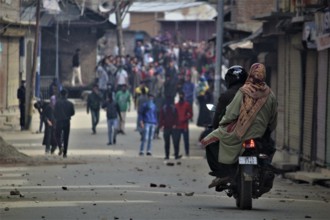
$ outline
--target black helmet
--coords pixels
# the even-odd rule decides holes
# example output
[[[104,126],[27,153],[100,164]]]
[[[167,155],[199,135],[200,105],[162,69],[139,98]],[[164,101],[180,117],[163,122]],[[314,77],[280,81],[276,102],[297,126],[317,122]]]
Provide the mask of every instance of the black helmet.
[[[227,71],[226,76],[225,74],[225,79],[227,86],[228,87],[229,87],[237,83],[239,83],[243,84],[246,80],[248,75],[244,68],[243,67],[238,65],[233,65],[235,66],[231,66]]]

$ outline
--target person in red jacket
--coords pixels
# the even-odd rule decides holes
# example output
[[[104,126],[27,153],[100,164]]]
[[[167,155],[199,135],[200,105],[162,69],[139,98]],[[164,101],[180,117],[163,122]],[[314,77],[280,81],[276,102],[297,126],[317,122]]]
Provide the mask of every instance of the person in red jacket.
[[[180,91],[179,94],[179,100],[175,105],[177,112],[177,120],[176,127],[174,131],[174,148],[179,150],[179,146],[182,133],[183,137],[185,149],[185,153],[188,158],[189,154],[189,122],[190,120],[193,116],[192,107],[189,102],[185,101],[184,96],[185,98],[185,96],[184,92]],[[174,158],[179,159],[183,156],[179,155],[178,155]]]
[[[175,105],[170,96],[168,96],[165,103],[160,110],[160,113],[159,128],[163,130],[164,145],[165,151],[165,158],[163,159],[167,160],[169,159],[170,151],[170,147],[171,137],[172,139],[172,143],[174,143],[174,136],[173,136],[177,120],[177,111]],[[178,146],[174,146],[174,154],[176,159],[179,155],[178,156],[179,151]]]

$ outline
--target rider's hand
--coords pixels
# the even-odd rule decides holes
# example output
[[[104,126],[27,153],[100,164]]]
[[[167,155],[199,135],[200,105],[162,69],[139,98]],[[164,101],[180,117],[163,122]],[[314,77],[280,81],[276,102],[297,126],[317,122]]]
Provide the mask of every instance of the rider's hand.
[[[206,140],[204,137],[201,141],[202,142],[200,142],[203,148],[206,148],[209,144],[219,141],[219,138],[215,137],[213,137]]]

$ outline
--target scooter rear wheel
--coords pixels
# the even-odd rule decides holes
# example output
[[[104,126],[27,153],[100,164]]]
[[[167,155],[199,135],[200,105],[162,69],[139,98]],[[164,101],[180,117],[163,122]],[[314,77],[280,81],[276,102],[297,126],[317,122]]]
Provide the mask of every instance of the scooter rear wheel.
[[[236,200],[236,206],[241,209],[245,210],[249,210],[252,209],[252,180],[249,180],[245,178],[244,173],[245,166],[242,166],[240,169],[240,175],[239,180],[240,178],[239,185],[239,195],[237,199]]]

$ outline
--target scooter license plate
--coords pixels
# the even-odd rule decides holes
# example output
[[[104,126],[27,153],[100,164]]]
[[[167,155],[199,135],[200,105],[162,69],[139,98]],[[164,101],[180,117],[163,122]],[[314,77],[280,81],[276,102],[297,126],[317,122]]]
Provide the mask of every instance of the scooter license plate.
[[[257,165],[257,157],[253,156],[240,156],[239,159],[239,164],[244,164],[253,165]]]

